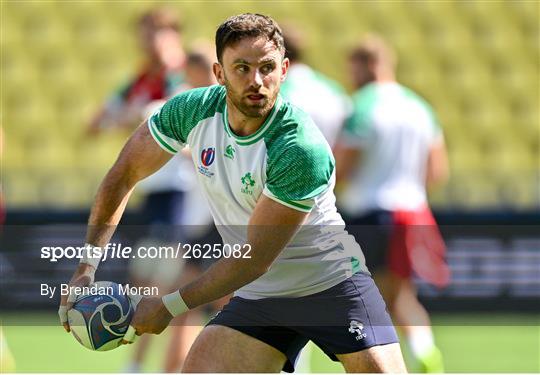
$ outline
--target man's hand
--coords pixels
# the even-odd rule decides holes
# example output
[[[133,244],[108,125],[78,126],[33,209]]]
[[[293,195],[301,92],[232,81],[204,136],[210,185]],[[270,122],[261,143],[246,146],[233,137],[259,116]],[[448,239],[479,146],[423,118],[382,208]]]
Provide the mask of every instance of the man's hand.
[[[135,335],[139,336],[144,333],[160,334],[169,324],[173,317],[168,311],[160,297],[143,297],[137,305],[137,307],[129,328],[121,344],[129,344],[135,342]]]
[[[69,283],[70,291],[72,287],[82,287],[90,285],[94,280],[95,268],[89,264],[81,263],[76,270]],[[68,310],[72,308],[74,302],[77,296],[77,295],[71,293],[68,295],[62,295],[60,305],[58,312],[61,323],[66,331],[70,333],[70,329],[68,321],[67,314]]]

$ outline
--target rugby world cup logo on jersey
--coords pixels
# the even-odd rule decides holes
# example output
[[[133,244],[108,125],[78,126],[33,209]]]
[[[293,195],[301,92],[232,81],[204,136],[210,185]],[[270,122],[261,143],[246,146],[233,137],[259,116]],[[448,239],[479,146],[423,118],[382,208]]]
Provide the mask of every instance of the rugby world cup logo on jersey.
[[[215,149],[214,147],[210,147],[205,149],[201,152],[201,162],[203,166],[208,167],[214,162],[215,158]]]
[[[209,147],[204,149],[203,149],[200,155],[200,162],[201,164],[198,169],[200,173],[208,177],[213,177],[214,173],[210,171],[209,167],[212,165],[215,159],[216,152],[215,151],[215,147]]]

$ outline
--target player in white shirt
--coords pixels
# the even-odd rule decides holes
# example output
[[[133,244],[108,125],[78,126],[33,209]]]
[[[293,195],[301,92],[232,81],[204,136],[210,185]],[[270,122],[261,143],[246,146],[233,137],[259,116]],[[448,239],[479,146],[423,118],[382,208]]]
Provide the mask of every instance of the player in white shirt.
[[[427,203],[426,186],[442,182],[446,177],[448,169],[443,134],[429,105],[415,93],[396,82],[394,77],[395,61],[392,52],[379,37],[370,36],[352,51],[349,60],[352,78],[358,90],[353,97],[354,112],[345,125],[343,134],[335,151],[338,177],[338,181],[346,183],[338,201],[340,210],[347,216],[348,231],[355,234],[366,255],[367,264],[374,276],[396,324],[403,328],[413,355],[420,365],[416,371],[443,372],[442,358],[434,343],[427,312],[418,301],[412,278],[413,273],[440,287],[445,286],[449,279],[449,271],[444,259],[445,246]]]
[[[184,372],[275,372],[292,370],[298,353],[308,340],[314,341],[334,360],[339,360],[348,372],[404,372],[405,368],[396,335],[383,301],[365,266],[361,250],[344,228],[344,223],[336,210],[333,189],[335,178],[333,157],[327,143],[308,115],[280,99],[279,88],[286,75],[289,62],[284,57],[283,39],[280,28],[270,17],[254,14],[244,14],[227,19],[216,31],[216,50],[219,63],[213,67],[220,85],[188,91],[173,98],[136,131],[100,187],[92,210],[87,238],[88,247],[103,246],[110,238],[112,226],[118,223],[130,193],[137,181],[154,172],[186,145],[191,147],[199,182],[224,242],[235,250],[222,252],[224,256],[197,279],[163,298],[142,297],[124,341],[132,342],[136,334],[162,332],[174,316],[233,292],[234,296],[229,303],[203,330],[194,344],[183,367]],[[71,280],[71,285],[80,285],[93,279],[97,259],[84,259]],[[65,327],[69,329],[65,316],[68,299],[63,297],[59,313]]]

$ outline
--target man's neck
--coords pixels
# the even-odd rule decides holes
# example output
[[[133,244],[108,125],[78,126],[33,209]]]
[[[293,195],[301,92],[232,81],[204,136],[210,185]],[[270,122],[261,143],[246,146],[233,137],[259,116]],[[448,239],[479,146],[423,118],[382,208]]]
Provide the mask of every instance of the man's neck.
[[[396,81],[394,76],[392,75],[382,75],[380,76],[374,78],[374,79],[364,83],[360,85],[355,88],[358,90],[362,89],[369,85],[376,84],[382,84],[395,83]]]
[[[380,78],[382,79],[377,79],[373,81],[373,82],[381,84],[388,83],[394,83],[396,82],[395,79],[391,78]]]
[[[255,133],[263,124],[271,112],[271,109],[264,117],[250,117],[246,116],[240,111],[235,107],[228,97],[227,97],[226,101],[227,105],[227,118],[230,127],[233,132],[238,136],[244,137]]]
[[[383,68],[379,68],[375,73],[375,82],[380,83],[384,83],[395,82],[395,75],[393,71],[389,69]]]
[[[149,72],[154,73],[165,71],[180,71],[184,64],[184,57],[182,53],[180,58],[173,61],[166,62],[162,61],[158,56],[148,58],[146,64],[146,68]]]

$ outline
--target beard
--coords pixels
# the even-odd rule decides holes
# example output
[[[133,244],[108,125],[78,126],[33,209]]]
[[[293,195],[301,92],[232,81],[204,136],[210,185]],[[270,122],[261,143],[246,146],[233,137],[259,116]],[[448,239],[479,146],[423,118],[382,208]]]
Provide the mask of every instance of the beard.
[[[251,118],[260,118],[268,115],[272,108],[279,92],[279,85],[274,92],[265,92],[264,94],[255,89],[243,93],[239,93],[234,90],[227,79],[225,79],[225,86],[227,91],[227,95],[235,107],[245,116]],[[246,96],[252,94],[264,95],[264,98],[258,103],[250,103]]]

